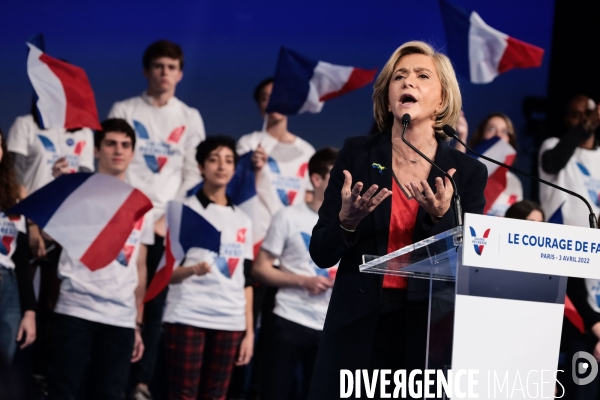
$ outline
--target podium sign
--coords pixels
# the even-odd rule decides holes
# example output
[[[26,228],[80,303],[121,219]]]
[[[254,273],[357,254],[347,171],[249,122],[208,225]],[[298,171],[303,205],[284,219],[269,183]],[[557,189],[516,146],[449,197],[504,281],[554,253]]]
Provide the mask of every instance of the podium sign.
[[[494,217],[471,214],[465,214],[463,263],[468,266],[506,270],[585,278],[600,279],[600,230],[570,226]]]
[[[360,271],[370,273],[388,274],[429,279],[429,311],[425,368],[451,369],[454,374],[463,372],[475,374],[477,383],[471,389],[477,398],[513,399],[538,398],[553,398],[555,388],[567,282],[568,276],[600,280],[600,230],[470,214],[465,214],[464,227],[458,227],[384,256],[364,255]],[[436,284],[443,289],[436,292]],[[559,385],[558,396],[562,393]]]

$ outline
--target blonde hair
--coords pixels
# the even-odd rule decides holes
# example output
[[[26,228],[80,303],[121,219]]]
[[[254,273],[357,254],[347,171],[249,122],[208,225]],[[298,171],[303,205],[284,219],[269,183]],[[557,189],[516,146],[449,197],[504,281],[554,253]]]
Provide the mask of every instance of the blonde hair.
[[[380,131],[390,131],[394,122],[394,115],[388,110],[389,102],[389,85],[396,65],[402,57],[412,54],[422,54],[430,57],[434,62],[442,88],[442,104],[441,109],[435,116],[434,130],[437,137],[446,140],[450,139],[442,132],[442,127],[447,124],[455,127],[459,117],[462,106],[462,99],[457,79],[450,60],[446,55],[437,52],[427,43],[420,41],[410,41],[400,46],[391,56],[383,68],[374,85],[373,100],[374,116]]]

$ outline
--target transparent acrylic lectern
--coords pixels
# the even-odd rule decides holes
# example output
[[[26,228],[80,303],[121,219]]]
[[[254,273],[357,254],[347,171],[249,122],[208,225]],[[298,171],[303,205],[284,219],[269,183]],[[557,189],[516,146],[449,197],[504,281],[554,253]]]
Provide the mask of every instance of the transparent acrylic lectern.
[[[457,269],[461,261],[463,232],[463,227],[456,227],[449,230],[383,256],[363,255],[363,263],[359,268],[362,273],[369,273],[393,275],[411,278],[419,278],[429,280],[426,355],[425,368],[446,370],[450,367],[452,355],[452,341],[455,295],[455,285]]]
[[[407,309],[417,305],[422,313],[422,326],[413,338],[421,338],[419,342],[406,340],[407,345],[419,349],[418,362],[426,368],[445,371],[480,370],[478,385],[475,389],[481,399],[493,390],[496,398],[529,398],[519,392],[516,397],[495,385],[496,377],[506,377],[510,388],[533,371],[553,371],[557,369],[568,277],[600,280],[600,230],[471,214],[467,213],[464,220],[464,228],[458,227],[382,256],[364,255],[360,271],[366,273],[387,274],[419,279],[408,282],[407,298],[413,289],[423,297],[412,303],[407,299]],[[530,379],[522,383],[532,392],[538,387],[545,397],[552,396],[555,388],[554,379],[535,380]],[[422,338],[427,335],[423,353]]]

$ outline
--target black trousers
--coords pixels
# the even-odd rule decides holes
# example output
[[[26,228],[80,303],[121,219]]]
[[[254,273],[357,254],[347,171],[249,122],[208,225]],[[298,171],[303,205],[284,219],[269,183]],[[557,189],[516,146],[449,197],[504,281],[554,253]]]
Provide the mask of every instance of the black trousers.
[[[289,398],[296,379],[298,368],[301,367],[302,374],[301,399],[306,399],[310,385],[315,363],[322,331],[309,328],[278,316],[274,314],[273,325],[273,330],[270,344],[267,354],[264,376],[264,383],[261,394],[261,400],[284,400]]]
[[[87,399],[109,400],[124,399],[129,374],[134,343],[134,329],[103,324],[61,314],[55,314],[52,335],[52,348],[49,372],[48,400],[73,400],[77,399],[84,383],[88,385],[86,392],[93,395]]]

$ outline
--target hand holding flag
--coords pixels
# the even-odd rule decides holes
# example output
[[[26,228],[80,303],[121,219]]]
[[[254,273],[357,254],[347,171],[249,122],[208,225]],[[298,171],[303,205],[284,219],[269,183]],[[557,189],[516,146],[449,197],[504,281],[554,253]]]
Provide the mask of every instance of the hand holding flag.
[[[147,302],[158,295],[169,283],[174,269],[180,265],[189,250],[193,248],[199,248],[208,250],[218,254],[220,249],[221,233],[211,224],[199,214],[189,207],[178,201],[171,201],[167,203],[166,216],[166,224],[165,251],[154,276],[145,295],[144,302]]]

